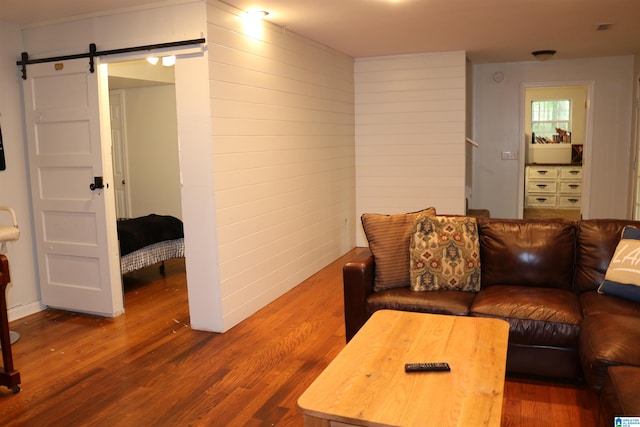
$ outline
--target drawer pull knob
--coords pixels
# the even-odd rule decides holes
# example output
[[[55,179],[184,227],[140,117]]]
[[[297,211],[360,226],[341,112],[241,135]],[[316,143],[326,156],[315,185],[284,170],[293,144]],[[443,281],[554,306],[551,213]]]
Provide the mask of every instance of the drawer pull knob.
[[[568,199],[569,202],[574,203],[576,203],[580,200],[576,199]]]
[[[546,170],[538,170],[537,173],[543,175],[547,174],[548,171]]]
[[[570,170],[569,173],[573,175],[576,175],[580,173],[580,171],[576,170]]]
[[[572,189],[580,188],[579,187],[579,185],[577,184],[571,184],[568,186]]]
[[[545,198],[537,198],[536,200],[541,203],[545,202],[547,199]]]
[[[538,184],[537,187],[543,189],[547,187],[547,185],[545,184]]]

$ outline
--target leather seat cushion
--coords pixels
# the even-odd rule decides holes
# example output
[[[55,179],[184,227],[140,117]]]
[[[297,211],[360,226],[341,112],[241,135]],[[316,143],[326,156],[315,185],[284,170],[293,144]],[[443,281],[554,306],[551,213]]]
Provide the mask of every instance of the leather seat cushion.
[[[597,389],[601,388],[608,367],[616,365],[625,365],[640,366],[640,318],[636,317],[605,313],[586,316],[583,321],[580,334],[579,351],[582,368],[587,383]]]
[[[469,308],[476,294],[471,292],[444,290],[417,292],[406,287],[387,290],[373,293],[368,298],[368,306],[370,314],[378,310],[385,309],[389,309],[418,312],[437,314],[466,315],[469,313]]]
[[[640,303],[635,302],[609,295],[600,294],[595,291],[589,291],[581,294],[579,297],[580,304],[582,308],[583,314],[585,316],[602,313],[614,313],[620,315],[640,317]]]
[[[471,315],[500,318],[510,322],[510,333],[509,340],[510,344],[572,348],[577,348],[582,315],[577,296],[569,291],[558,289],[538,288],[504,285],[496,285],[482,290],[478,293],[471,306]]]

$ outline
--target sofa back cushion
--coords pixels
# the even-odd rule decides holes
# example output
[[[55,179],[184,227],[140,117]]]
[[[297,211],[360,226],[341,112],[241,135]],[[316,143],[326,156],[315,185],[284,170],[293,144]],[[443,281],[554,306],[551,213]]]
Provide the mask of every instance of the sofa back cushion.
[[[504,285],[529,286],[572,290],[575,255],[576,224],[572,221],[560,220],[546,220],[492,219],[478,218],[478,227],[480,239],[481,269],[481,286]]]
[[[436,216],[436,209],[432,207],[420,211],[404,214],[394,214],[388,215],[384,214],[366,213],[361,216],[363,228],[375,261],[375,270],[374,291],[380,291],[393,288],[409,286],[410,280],[409,266],[410,260],[410,241],[413,225],[416,219],[421,216]]]
[[[578,222],[577,231],[576,270],[574,284],[575,292],[582,292],[596,290],[602,282],[621,236],[625,225],[632,225],[640,228],[640,221],[613,219],[592,219]]]

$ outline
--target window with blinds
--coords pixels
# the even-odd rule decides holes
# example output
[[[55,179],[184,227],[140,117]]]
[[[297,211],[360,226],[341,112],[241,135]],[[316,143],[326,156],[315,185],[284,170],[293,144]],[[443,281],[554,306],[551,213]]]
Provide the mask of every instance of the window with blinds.
[[[556,128],[560,128],[567,131],[571,131],[571,100],[567,99],[562,99],[558,100],[550,100],[532,101],[531,110],[532,114],[531,123],[532,132],[538,137],[545,137],[551,140],[554,134],[556,134]]]

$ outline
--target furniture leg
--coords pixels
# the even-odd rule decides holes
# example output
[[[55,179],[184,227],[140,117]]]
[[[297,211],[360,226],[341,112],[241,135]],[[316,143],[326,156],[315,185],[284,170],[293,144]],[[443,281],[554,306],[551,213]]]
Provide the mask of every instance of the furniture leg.
[[[6,295],[6,285],[10,282],[8,261],[5,255],[0,255],[0,344],[2,348],[3,369],[0,373],[0,384],[9,388],[15,393],[20,392],[20,372],[14,369],[12,355],[7,312]]]

